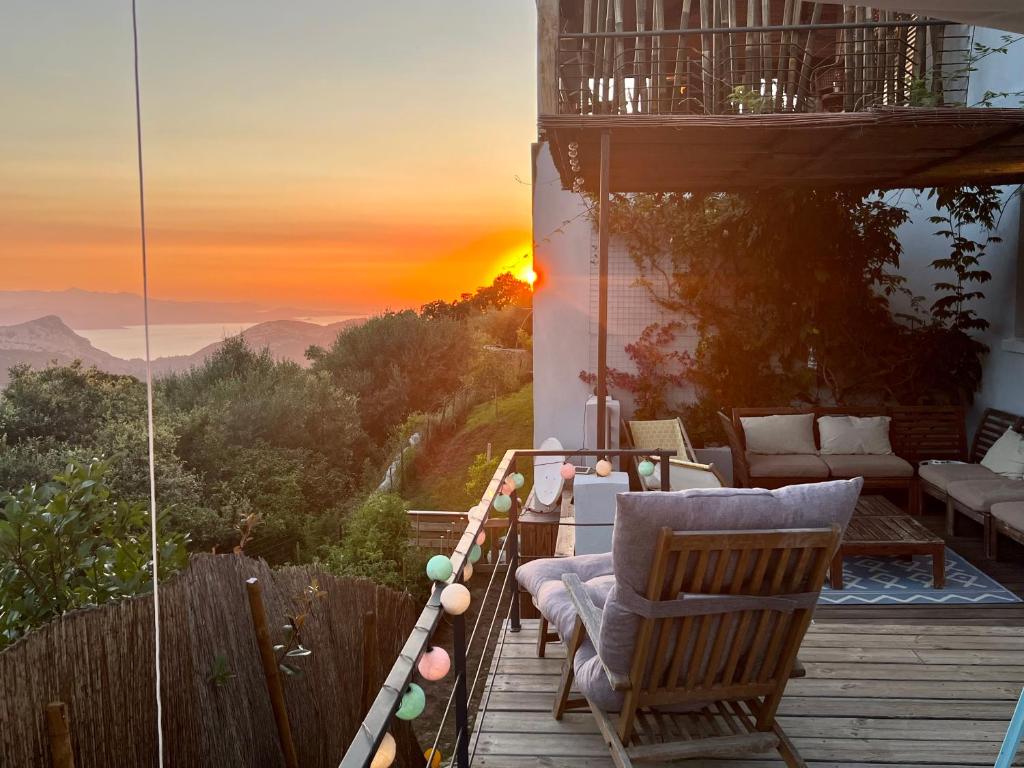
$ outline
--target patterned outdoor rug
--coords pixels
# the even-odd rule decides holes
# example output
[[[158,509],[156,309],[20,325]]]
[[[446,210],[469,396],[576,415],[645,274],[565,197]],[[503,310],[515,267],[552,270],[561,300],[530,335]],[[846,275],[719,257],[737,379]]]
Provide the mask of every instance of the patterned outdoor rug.
[[[844,590],[836,591],[826,586],[819,599],[819,604],[840,605],[872,604],[879,605],[922,604],[986,604],[1022,602],[1020,598],[947,547],[945,551],[946,584],[944,589],[939,590],[932,588],[932,566],[930,557],[916,555],[912,562],[896,558],[865,556],[844,558]]]

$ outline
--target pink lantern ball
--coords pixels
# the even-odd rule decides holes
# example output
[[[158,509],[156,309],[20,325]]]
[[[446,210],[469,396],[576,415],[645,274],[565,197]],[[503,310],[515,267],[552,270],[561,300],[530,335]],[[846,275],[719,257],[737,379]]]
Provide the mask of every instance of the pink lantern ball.
[[[569,480],[573,479],[576,473],[576,467],[572,464],[567,462],[562,464],[560,471],[561,477],[565,480]]]
[[[451,667],[451,663],[449,655],[442,647],[434,646],[425,651],[420,658],[417,668],[420,675],[425,679],[431,681],[438,681],[444,678],[449,672]]]
[[[481,546],[485,543],[486,539],[486,532],[482,530],[478,534],[476,538],[476,543]]]
[[[514,483],[511,478],[507,478],[502,486],[502,493],[505,495],[510,496],[514,493],[515,489]]]

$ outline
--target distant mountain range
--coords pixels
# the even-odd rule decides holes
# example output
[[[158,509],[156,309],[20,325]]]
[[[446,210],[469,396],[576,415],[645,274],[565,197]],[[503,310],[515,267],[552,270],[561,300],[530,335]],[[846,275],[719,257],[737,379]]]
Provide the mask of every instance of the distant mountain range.
[[[49,315],[58,315],[68,327],[78,329],[98,329],[141,325],[143,321],[143,301],[140,295],[129,293],[109,293],[70,289],[61,291],[0,291],[0,325],[20,324]],[[277,307],[251,302],[203,302],[150,299],[150,323],[157,324],[220,322],[258,322],[319,315],[327,316],[345,314],[343,310],[317,310],[309,308]]]
[[[64,364],[80,359],[83,364],[112,373],[133,375],[143,379],[145,372],[145,362],[138,358],[127,360],[119,358],[97,348],[69,327],[61,317],[52,314],[24,322],[0,327],[0,387],[8,381],[8,369],[24,362],[34,367],[44,367],[53,362]],[[240,334],[255,349],[268,349],[273,357],[309,365],[303,354],[310,345],[329,346],[343,329],[362,323],[363,319],[350,319],[326,325],[321,325],[293,320],[274,320],[253,325]],[[223,340],[208,345],[190,355],[157,358],[152,362],[155,375],[182,371],[199,364],[224,344]]]

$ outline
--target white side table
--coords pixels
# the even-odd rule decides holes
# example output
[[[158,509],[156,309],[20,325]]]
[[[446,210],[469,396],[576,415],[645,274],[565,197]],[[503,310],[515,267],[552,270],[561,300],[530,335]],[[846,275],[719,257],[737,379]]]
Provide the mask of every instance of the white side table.
[[[575,521],[577,525],[575,532],[575,555],[602,553],[611,551],[612,541],[612,527],[615,517],[617,494],[629,491],[628,475],[624,472],[613,472],[607,477],[599,477],[595,475],[576,475],[573,486]]]

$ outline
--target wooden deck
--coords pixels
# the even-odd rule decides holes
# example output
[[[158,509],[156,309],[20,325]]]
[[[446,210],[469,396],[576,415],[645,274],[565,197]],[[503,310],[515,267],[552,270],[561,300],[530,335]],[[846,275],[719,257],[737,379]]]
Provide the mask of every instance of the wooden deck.
[[[780,720],[812,768],[861,768],[947,766],[992,766],[1024,680],[1024,627],[995,625],[888,624],[854,619],[850,622],[816,621],[805,639],[799,656],[809,672],[806,678],[791,681],[780,710]],[[479,731],[473,763],[477,768],[605,768],[613,765],[590,712],[569,713],[560,723],[549,714],[565,648],[558,643],[549,645],[547,659],[535,657],[536,621],[526,621],[520,634],[506,631],[497,646],[481,704]],[[785,765],[774,756],[744,760],[693,760],[669,764],[683,768],[719,767],[766,768]],[[946,614],[943,619],[971,615],[969,609]]]

